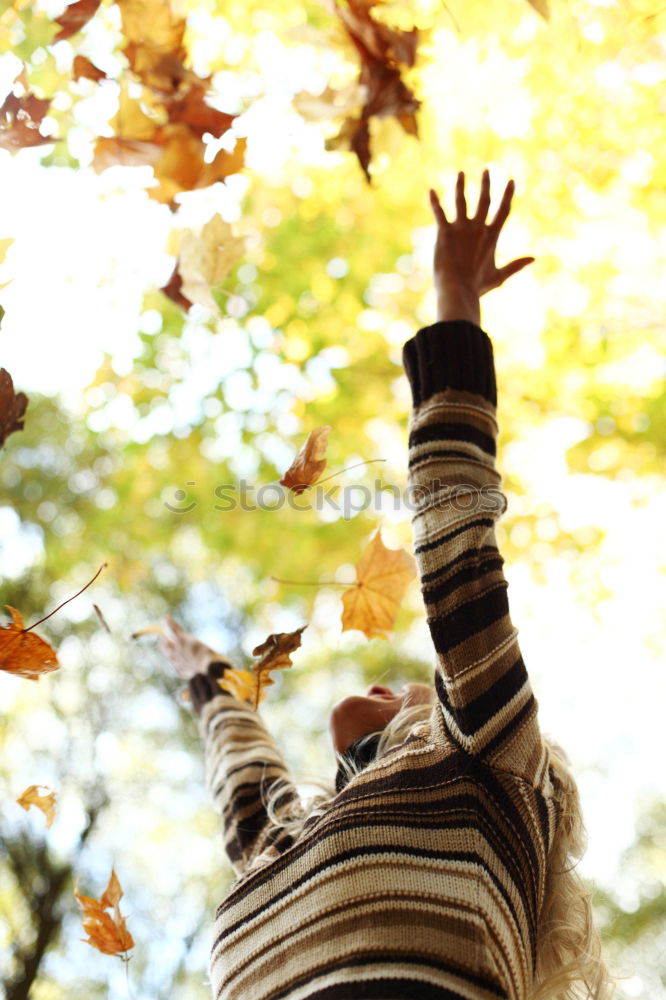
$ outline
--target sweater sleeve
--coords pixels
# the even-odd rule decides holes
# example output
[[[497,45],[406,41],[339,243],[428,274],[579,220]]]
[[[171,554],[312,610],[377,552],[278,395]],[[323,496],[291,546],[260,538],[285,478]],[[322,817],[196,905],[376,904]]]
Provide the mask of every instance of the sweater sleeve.
[[[404,347],[403,358],[415,405],[410,420],[409,449],[409,482],[414,511],[414,543],[428,622],[437,657],[435,681],[445,738],[464,751],[539,786],[544,779],[548,760],[538,726],[536,703],[509,614],[507,587],[494,529],[507,504],[496,465],[496,387],[492,344],[484,331],[468,321],[448,321],[422,329]]]
[[[218,683],[227,665],[217,662],[209,666],[208,673],[191,678],[189,685],[193,705],[199,717],[199,727],[205,748],[207,786],[215,808],[221,814],[225,849],[236,873],[241,875],[254,858],[271,846],[280,850],[286,846],[282,827],[270,820],[266,808],[266,797],[279,784],[282,790],[276,803],[277,809],[288,808],[290,815],[300,814],[302,807],[291,777],[280,752],[257,711],[250,705],[221,690]]]

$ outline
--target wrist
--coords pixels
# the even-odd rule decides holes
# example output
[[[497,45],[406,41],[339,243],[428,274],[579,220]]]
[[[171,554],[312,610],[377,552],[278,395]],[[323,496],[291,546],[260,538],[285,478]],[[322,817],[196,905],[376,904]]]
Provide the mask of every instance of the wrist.
[[[480,296],[476,290],[458,283],[450,285],[436,282],[435,286],[437,299],[437,321],[464,320],[480,325]]]
[[[481,327],[481,321],[480,302],[477,297],[476,301],[460,298],[438,298],[437,311],[437,322],[461,320],[470,322]]]

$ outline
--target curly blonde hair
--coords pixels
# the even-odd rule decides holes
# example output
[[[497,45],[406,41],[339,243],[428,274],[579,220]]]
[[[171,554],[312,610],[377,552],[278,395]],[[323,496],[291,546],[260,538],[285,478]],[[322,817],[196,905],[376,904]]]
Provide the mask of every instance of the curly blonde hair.
[[[610,1000],[614,996],[617,977],[610,973],[603,958],[600,937],[594,923],[591,890],[575,868],[588,845],[578,789],[565,750],[551,738],[543,737],[550,754],[550,774],[560,808],[560,818],[548,856],[544,897],[539,918],[536,964],[529,1000]],[[313,797],[305,809],[290,796],[284,796],[285,788],[282,781],[273,786],[267,796],[266,807],[270,823],[295,841],[304,833],[304,827],[326,812],[337,793],[331,784],[311,778],[307,784],[319,786],[323,793]],[[376,759],[405,742],[415,727],[430,718],[432,704],[421,704],[402,708],[381,733],[368,733],[363,742],[369,742],[379,736]],[[344,755],[337,754],[338,765],[350,781],[364,767]],[[255,858],[251,865],[252,871],[271,862],[278,852],[270,846]]]

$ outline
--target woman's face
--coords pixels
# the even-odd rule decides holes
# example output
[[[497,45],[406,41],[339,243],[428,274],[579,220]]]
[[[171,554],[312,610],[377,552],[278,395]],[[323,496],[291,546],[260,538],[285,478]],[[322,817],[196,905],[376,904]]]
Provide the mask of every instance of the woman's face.
[[[365,696],[350,696],[343,699],[333,707],[330,719],[330,730],[334,747],[338,753],[342,753],[354,742],[362,736],[383,729],[404,705],[432,704],[435,696],[432,686],[419,683],[408,683],[395,695],[390,688],[377,685],[369,687]]]

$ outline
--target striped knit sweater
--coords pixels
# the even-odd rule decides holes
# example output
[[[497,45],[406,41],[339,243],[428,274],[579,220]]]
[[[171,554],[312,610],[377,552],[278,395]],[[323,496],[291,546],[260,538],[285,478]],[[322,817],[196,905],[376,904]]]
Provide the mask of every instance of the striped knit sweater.
[[[208,786],[222,817],[226,850],[238,877],[216,913],[210,973],[215,1000],[522,1000],[529,996],[535,965],[537,929],[545,882],[546,858],[558,814],[547,753],[537,722],[537,707],[509,615],[506,583],[493,529],[506,506],[496,465],[495,377],[491,342],[481,328],[461,320],[426,327],[404,346],[404,362],[414,401],[409,440],[409,476],[420,505],[414,519],[415,550],[436,660],[434,683],[438,699],[430,717],[404,744],[371,763],[338,794],[324,814],[306,823],[303,835],[294,842],[268,822],[261,797],[280,779],[297,810],[298,797],[279,750],[252,707],[220,692],[214,665],[190,684],[206,749]],[[253,872],[248,866],[267,847],[273,858]]]

